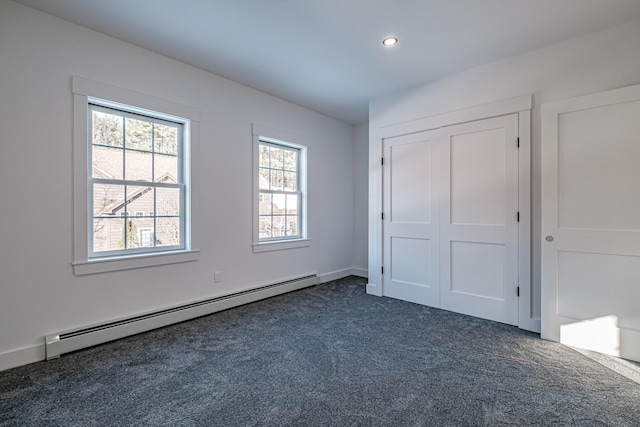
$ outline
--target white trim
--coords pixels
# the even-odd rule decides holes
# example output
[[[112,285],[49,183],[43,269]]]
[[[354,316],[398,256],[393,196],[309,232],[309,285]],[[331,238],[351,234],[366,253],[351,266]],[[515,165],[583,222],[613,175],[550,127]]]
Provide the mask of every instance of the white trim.
[[[382,297],[382,292],[381,287],[374,283],[367,283],[366,288],[366,293],[370,295],[379,296],[377,297]]]
[[[45,360],[46,352],[44,342],[43,343],[8,351],[0,354],[0,372],[6,370],[25,365]]]
[[[520,222],[518,226],[518,240],[519,244],[518,269],[519,273],[518,284],[520,291],[518,317],[518,324],[519,328],[539,333],[541,325],[540,318],[533,317],[533,296],[531,260],[531,251],[532,247],[531,230],[532,221],[531,214],[531,110],[519,111],[519,140],[520,144],[519,153],[519,203]]]
[[[198,108],[178,103],[128,89],[122,88],[76,76],[72,76],[72,92],[77,95],[82,95],[89,97],[98,98],[116,103],[133,106],[155,112],[160,112],[195,121],[200,121],[200,112]]]
[[[90,80],[72,75],[72,87],[74,104],[73,145],[74,174],[73,179],[73,225],[74,233],[73,266],[75,275],[81,275],[197,260],[199,252],[196,248],[198,243],[198,190],[195,177],[198,170],[198,141],[199,109],[130,90]],[[88,153],[88,105],[90,98],[98,98],[115,107],[119,104],[135,106],[136,111],[149,111],[155,113],[161,111],[160,116],[169,119],[179,118],[187,121],[184,126],[183,156],[185,160],[183,176],[184,183],[188,188],[185,201],[185,228],[184,232],[185,250],[177,251],[149,253],[139,256],[124,256],[116,258],[98,258],[89,260],[89,225],[88,198],[90,193],[87,179],[90,168]]]
[[[343,269],[342,269],[320,275],[320,283],[324,283],[343,278],[351,275],[352,273],[352,268],[345,268]]]
[[[188,250],[186,251],[177,251],[175,252],[146,254],[137,256],[122,256],[115,258],[99,258],[86,261],[82,261],[72,262],[75,276],[106,272],[140,268],[177,263],[197,261],[199,257],[200,250]]]
[[[357,276],[358,277],[367,278],[368,276],[368,270],[364,268],[352,267],[351,270],[351,275]]]
[[[300,148],[306,148],[309,144],[309,137],[304,135],[282,130],[259,124],[253,123],[252,126],[252,135],[254,135],[268,139],[274,139],[278,141],[283,141],[292,146]]]
[[[311,246],[311,239],[295,239],[297,240],[274,241],[265,242],[261,243],[252,243],[253,253],[257,253],[290,249],[298,248],[307,247]]]
[[[74,192],[73,201],[74,205],[73,216],[74,238],[74,260],[79,261],[84,261],[88,260],[88,225],[89,221],[88,206],[88,187],[87,180],[89,167],[88,162],[88,145],[87,141],[88,135],[88,99],[86,95],[74,94],[74,139],[73,144],[74,172],[73,176]]]
[[[396,137],[482,119],[517,113],[519,114],[519,134],[521,147],[519,154],[519,204],[520,208],[519,239],[519,284],[521,297],[519,301],[519,328],[540,332],[540,319],[532,318],[531,302],[532,298],[531,273],[531,119],[532,95],[526,95],[501,101],[474,106],[419,119],[381,126],[376,129],[370,129],[369,154],[369,272],[375,272],[368,275],[367,294],[383,296],[381,268],[383,264],[382,251],[382,220],[380,214],[383,210],[382,189],[382,172],[383,142],[385,138]]]
[[[486,104],[479,105],[418,119],[380,127],[377,131],[379,138],[386,138],[393,137],[425,131],[451,125],[455,125],[459,124],[518,112],[532,109],[532,95],[526,95],[518,97]]]

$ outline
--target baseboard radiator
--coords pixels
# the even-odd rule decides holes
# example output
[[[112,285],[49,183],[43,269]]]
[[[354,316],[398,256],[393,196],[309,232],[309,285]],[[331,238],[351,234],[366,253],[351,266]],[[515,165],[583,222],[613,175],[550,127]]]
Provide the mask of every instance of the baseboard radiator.
[[[221,311],[318,284],[320,278],[314,274],[260,287],[255,289],[245,291],[165,309],[136,316],[49,335],[45,336],[46,360],[57,358],[63,354],[166,326]]]

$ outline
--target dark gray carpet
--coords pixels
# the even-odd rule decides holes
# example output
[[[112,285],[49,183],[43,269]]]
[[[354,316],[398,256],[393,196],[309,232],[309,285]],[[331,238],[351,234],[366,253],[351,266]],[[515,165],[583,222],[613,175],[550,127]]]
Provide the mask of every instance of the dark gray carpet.
[[[37,363],[0,373],[0,426],[182,425],[193,426],[315,426],[382,425],[386,426],[529,425],[640,426],[640,385],[568,347],[540,340],[536,335],[508,326],[396,300],[365,295],[365,280],[351,277],[71,354],[54,361]]]

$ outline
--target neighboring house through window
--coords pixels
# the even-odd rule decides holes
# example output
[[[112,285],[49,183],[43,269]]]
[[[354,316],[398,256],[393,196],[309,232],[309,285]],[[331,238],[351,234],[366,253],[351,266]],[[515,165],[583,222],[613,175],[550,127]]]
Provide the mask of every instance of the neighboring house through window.
[[[283,249],[308,246],[306,205],[307,205],[306,171],[307,149],[305,137],[257,125],[253,125],[254,141],[254,252]]]

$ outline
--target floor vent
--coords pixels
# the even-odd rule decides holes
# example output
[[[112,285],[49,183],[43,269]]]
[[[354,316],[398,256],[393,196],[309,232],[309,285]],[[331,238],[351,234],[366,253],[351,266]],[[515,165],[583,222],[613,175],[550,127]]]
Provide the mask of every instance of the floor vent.
[[[143,332],[199,317],[278,295],[315,285],[319,283],[319,277],[314,274],[273,284],[250,290],[148,313],[141,315],[63,332],[47,335],[45,339],[46,356],[47,360],[59,357],[63,354]]]

